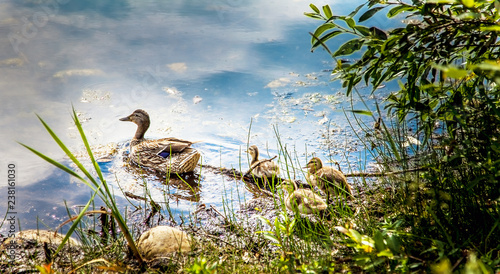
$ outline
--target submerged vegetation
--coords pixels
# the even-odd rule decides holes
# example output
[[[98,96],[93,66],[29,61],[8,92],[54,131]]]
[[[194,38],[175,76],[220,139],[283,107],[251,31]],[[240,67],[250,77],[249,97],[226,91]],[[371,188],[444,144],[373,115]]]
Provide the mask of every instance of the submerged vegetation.
[[[437,0],[413,3],[370,1],[346,16],[334,15],[328,5],[320,9],[311,3],[312,12],[305,15],[325,21],[312,33],[312,49],[323,48],[336,60],[335,77],[343,82],[347,96],[357,96],[357,86],[363,82],[377,92],[377,88],[387,82],[399,81],[399,89],[388,96],[383,104],[387,111],[352,110],[356,114],[371,115],[374,123],[366,123],[356,115],[352,126],[362,128],[363,134],[358,137],[378,162],[382,172],[375,174],[359,173],[345,175],[360,177],[359,183],[351,188],[343,176],[332,186],[317,182],[327,193],[326,205],[310,181],[296,184],[294,172],[305,172],[291,153],[276,129],[282,178],[289,180],[280,185],[276,174],[259,186],[262,196],[248,201],[236,212],[233,205],[226,204],[223,213],[202,204],[189,216],[184,224],[178,224],[173,218],[167,203],[159,204],[151,200],[145,183],[144,197],[131,197],[131,207],[143,213],[143,221],[135,223],[127,218],[131,210],[117,208],[112,190],[104,178],[75,112],[73,118],[86,149],[94,171],[89,171],[40,117],[41,123],[77,168],[77,172],[30,147],[23,145],[37,155],[85,183],[92,191],[93,196],[77,216],[69,216],[70,227],[63,241],[56,246],[45,245],[22,261],[0,265],[1,271],[37,270],[43,273],[72,272],[231,273],[322,273],[345,272],[425,272],[446,273],[461,271],[468,273],[488,273],[500,270],[500,186],[500,146],[499,51],[497,38],[500,3],[496,1],[467,1]],[[190,251],[174,253],[146,261],[137,246],[140,233],[158,223],[179,227],[192,237]],[[406,26],[387,31],[358,24],[369,21],[386,9],[388,18],[399,18],[406,13]],[[62,247],[74,232],[82,243],[80,257]],[[353,38],[332,52],[326,43],[341,34]],[[239,178],[255,176],[258,167],[252,166],[248,172],[228,170],[220,174]],[[356,60],[342,60],[337,57],[360,54]],[[376,174],[378,180],[368,182],[366,178]],[[93,204],[102,202],[103,208],[95,209]],[[165,178],[167,186],[174,175]],[[63,263],[58,258],[71,257]],[[315,169],[321,161],[309,167]],[[268,164],[274,159],[260,161]]]

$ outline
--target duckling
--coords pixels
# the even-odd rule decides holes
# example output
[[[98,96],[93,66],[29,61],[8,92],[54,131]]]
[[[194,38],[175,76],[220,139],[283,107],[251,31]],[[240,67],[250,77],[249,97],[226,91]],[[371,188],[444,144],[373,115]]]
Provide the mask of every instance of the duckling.
[[[295,212],[297,211],[303,214],[310,214],[317,213],[322,214],[327,208],[327,204],[320,196],[309,189],[298,189],[297,185],[293,181],[289,180],[284,180],[281,185],[281,188],[289,195],[285,197],[285,204],[288,209]]]
[[[143,137],[150,125],[150,119],[148,113],[141,109],[136,109],[133,113],[126,117],[120,119],[120,121],[129,121],[134,123],[138,126],[136,132],[130,143],[130,152],[129,159],[133,162],[142,166],[149,167],[161,172],[178,174],[190,172],[194,170],[201,156],[199,152],[195,149],[190,147],[194,142],[184,140],[175,138],[167,138],[152,140],[147,140]]]
[[[252,158],[250,165],[251,174],[255,176],[263,179],[275,177],[279,175],[279,169],[278,165],[269,159],[259,160],[259,151],[256,145],[251,145],[246,152],[250,154]]]
[[[346,178],[342,172],[331,167],[323,166],[322,162],[319,158],[315,157],[310,160],[307,165],[308,173],[307,177],[311,183],[313,185],[318,187],[327,194],[327,203],[329,200],[331,192],[337,195],[347,195],[348,199],[352,200],[352,190],[350,186],[347,182]]]

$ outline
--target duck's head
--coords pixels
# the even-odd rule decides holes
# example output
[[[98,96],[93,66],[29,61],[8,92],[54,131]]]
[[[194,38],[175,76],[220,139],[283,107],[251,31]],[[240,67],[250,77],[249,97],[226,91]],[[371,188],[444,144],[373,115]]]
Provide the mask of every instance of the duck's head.
[[[280,187],[284,192],[290,194],[292,193],[298,188],[295,182],[291,180],[288,179],[281,182]]]
[[[150,121],[149,116],[147,112],[141,109],[136,109],[133,113],[126,117],[119,119],[121,121],[129,121],[135,123],[138,127],[135,136],[136,139],[142,139],[144,136],[144,134],[149,127],[150,123]]]
[[[259,152],[257,146],[253,145],[249,147],[247,151],[244,151],[247,153],[251,155],[253,160],[254,159],[257,160],[259,155]]]
[[[314,174],[317,170],[321,169],[323,165],[321,160],[319,158],[315,157],[308,162],[305,168],[306,168],[310,171],[309,172]]]

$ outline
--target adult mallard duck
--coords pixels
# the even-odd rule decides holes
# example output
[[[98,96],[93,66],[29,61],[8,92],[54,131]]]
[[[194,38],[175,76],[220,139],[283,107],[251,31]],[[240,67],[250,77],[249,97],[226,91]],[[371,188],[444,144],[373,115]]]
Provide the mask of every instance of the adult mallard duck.
[[[146,140],[144,136],[150,124],[150,119],[148,113],[141,109],[137,109],[133,113],[126,117],[120,119],[120,121],[129,121],[134,123],[138,126],[136,132],[130,143],[130,150],[129,159],[133,162],[140,165],[152,168],[161,172],[170,173],[175,173],[179,174],[193,171],[197,165],[200,158],[200,153],[195,149],[190,147],[194,142],[173,138],[167,138],[152,140]]]
[[[350,186],[347,182],[346,178],[342,172],[331,167],[323,166],[322,161],[316,157],[311,159],[308,163],[306,167],[308,170],[307,178],[311,183],[313,185],[318,187],[327,194],[327,203],[329,200],[329,196],[333,193],[338,196],[340,195],[349,197],[347,198],[352,200],[352,190]]]
[[[250,170],[251,174],[255,176],[263,179],[270,178],[278,176],[279,172],[279,168],[277,164],[272,161],[271,159],[267,159],[259,160],[259,151],[256,145],[251,145],[246,152],[251,155],[252,159],[250,163]]]
[[[285,192],[285,204],[288,209],[292,211],[297,212],[304,214],[319,214],[323,212],[327,209],[327,205],[325,201],[320,196],[309,189],[299,189],[293,181],[289,180],[285,180],[281,183],[281,187]]]

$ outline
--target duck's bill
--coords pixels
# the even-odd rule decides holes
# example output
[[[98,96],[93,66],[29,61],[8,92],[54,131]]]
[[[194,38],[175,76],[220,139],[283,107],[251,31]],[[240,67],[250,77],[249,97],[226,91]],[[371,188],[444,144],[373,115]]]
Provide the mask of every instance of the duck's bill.
[[[118,119],[121,121],[130,121],[130,117],[129,119],[130,116],[125,117]]]

